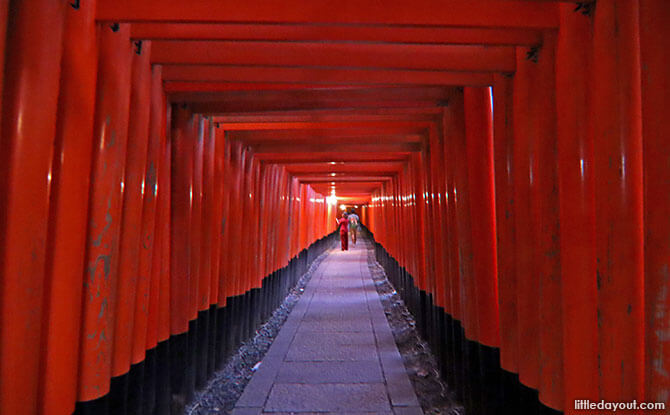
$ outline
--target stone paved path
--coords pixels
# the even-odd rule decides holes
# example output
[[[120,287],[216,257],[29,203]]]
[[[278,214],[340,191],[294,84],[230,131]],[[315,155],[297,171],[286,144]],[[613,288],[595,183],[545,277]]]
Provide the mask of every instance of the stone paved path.
[[[367,266],[367,243],[359,238],[358,246],[348,251],[333,250],[321,264],[309,283],[235,407],[232,415],[255,415],[263,413],[284,414],[298,413],[302,415],[311,413],[328,414],[375,414],[418,415],[422,412],[398,351]]]

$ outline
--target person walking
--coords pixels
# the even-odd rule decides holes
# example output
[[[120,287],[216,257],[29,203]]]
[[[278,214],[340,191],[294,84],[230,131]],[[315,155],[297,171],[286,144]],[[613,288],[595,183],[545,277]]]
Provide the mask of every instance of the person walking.
[[[349,215],[348,214],[349,226],[349,232],[350,232],[353,245],[355,246],[357,241],[357,234],[359,226],[360,220],[360,219],[356,213],[353,209]]]
[[[341,250],[343,251],[348,250],[348,223],[347,214],[345,211],[339,221],[336,217],[336,222],[339,227],[340,232],[341,244]]]

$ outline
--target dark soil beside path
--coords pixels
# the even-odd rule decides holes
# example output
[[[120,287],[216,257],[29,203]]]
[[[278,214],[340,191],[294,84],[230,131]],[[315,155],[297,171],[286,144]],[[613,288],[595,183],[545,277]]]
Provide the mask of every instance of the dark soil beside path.
[[[185,415],[207,415],[216,414],[227,415],[231,413],[236,403],[277,335],[288,316],[304,291],[305,287],[320,264],[330,252],[326,251],[313,262],[308,271],[301,278],[298,283],[284,300],[280,307],[276,309],[268,321],[260,327],[253,338],[242,344],[236,354],[229,359],[224,369],[215,373],[213,377],[202,391],[196,393],[194,400],[187,406],[184,412]]]
[[[466,414],[464,408],[454,400],[454,394],[441,378],[436,361],[428,345],[420,336],[417,330],[415,321],[397,292],[387,278],[383,269],[377,262],[370,242],[366,240],[368,248],[368,266],[381,301],[392,332],[418,399],[425,414],[435,414],[458,415]]]

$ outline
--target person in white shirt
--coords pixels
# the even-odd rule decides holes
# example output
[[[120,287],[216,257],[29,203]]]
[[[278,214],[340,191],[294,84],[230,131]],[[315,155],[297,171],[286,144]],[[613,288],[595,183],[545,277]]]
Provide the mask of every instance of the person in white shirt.
[[[349,225],[349,231],[351,235],[353,245],[356,245],[357,235],[360,220],[357,214],[352,209],[352,212],[348,215]]]

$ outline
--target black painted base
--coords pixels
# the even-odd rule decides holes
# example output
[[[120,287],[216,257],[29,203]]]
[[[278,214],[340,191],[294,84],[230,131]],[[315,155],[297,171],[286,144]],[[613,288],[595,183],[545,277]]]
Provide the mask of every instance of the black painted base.
[[[98,399],[76,403],[75,415],[182,415],[186,406],[193,398],[195,391],[205,386],[214,371],[222,368],[243,342],[253,337],[256,331],[272,314],[279,307],[290,290],[307,271],[312,262],[335,243],[339,241],[339,234],[331,233],[302,251],[283,268],[272,273],[263,279],[261,288],[255,288],[241,295],[227,298],[227,306],[220,308],[214,306],[199,312],[196,319],[189,322],[189,332],[174,335],[147,352],[144,361],[132,366],[128,373],[111,379],[110,393]]]
[[[454,389],[458,400],[464,405],[467,415],[516,414],[533,415],[559,415],[563,413],[543,405],[538,398],[538,392],[520,383],[518,376],[505,370],[500,367],[500,352],[498,348],[489,347],[467,339],[460,321],[456,320],[433,302],[432,294],[427,293],[415,286],[413,277],[378,243],[374,242],[376,259],[383,267],[389,280],[401,297],[416,320],[416,326],[423,338],[427,340],[439,364],[442,376],[450,387]]]

